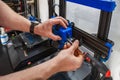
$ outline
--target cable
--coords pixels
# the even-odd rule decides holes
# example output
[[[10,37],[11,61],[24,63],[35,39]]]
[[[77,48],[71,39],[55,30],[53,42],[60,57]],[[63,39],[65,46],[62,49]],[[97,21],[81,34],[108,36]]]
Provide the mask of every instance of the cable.
[[[53,7],[53,12],[54,16],[60,16],[56,13],[55,8],[57,5],[59,8],[59,4],[55,4],[55,2],[52,7]]]

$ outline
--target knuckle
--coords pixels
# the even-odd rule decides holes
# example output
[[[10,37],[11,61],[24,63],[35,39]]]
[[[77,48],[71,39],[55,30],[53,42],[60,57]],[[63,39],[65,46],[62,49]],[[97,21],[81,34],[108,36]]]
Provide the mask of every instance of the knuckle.
[[[75,68],[74,66],[73,71],[75,71],[81,66],[75,65]]]
[[[63,19],[62,18],[64,17],[59,16],[59,18]]]
[[[77,70],[80,66],[80,64],[77,64],[76,67]]]
[[[76,71],[76,68],[74,68],[73,71]]]
[[[60,20],[59,18],[59,22],[62,22],[61,18]]]
[[[52,26],[53,24],[53,20],[51,19],[47,22],[50,23]]]
[[[49,24],[53,24],[52,25],[54,24],[54,19],[50,19],[46,22]]]
[[[75,66],[77,70],[81,65],[81,63],[77,60]]]
[[[63,18],[61,16],[57,16],[57,18]]]

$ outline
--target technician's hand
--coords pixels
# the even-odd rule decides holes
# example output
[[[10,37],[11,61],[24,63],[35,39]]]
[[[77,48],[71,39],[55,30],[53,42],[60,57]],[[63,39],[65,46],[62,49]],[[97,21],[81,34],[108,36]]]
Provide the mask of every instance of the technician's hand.
[[[73,44],[72,46],[71,46],[67,49],[62,50],[55,58],[57,62],[58,66],[57,64],[58,68],[58,70],[63,71],[70,71],[75,70],[80,67],[82,63],[84,58],[83,57],[82,55],[77,56],[77,57],[74,55],[75,51],[78,47],[79,43],[77,39]]]
[[[53,18],[46,21],[40,24],[35,27],[35,34],[42,35],[40,36],[48,37],[54,40],[61,40],[61,37],[53,34],[52,31],[52,27],[57,24],[58,24],[64,27],[65,28],[67,28],[68,23],[64,18],[60,17],[55,17],[57,18]]]

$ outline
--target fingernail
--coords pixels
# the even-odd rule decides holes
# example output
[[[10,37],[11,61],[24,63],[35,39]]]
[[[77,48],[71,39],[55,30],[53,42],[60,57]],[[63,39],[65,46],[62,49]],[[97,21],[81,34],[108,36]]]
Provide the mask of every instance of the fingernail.
[[[74,41],[77,43],[79,43],[79,41],[77,40]]]
[[[58,36],[58,40],[61,40],[60,36],[59,38]]]
[[[67,28],[67,25],[65,25],[65,28]]]
[[[69,24],[70,23],[65,24],[68,26]]]

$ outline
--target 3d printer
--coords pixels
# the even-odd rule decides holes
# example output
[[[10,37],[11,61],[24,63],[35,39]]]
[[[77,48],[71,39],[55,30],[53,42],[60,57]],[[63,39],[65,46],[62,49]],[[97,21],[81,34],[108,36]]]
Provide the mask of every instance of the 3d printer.
[[[112,17],[112,13],[116,5],[115,5],[115,1],[111,1],[111,0],[61,0],[59,1],[59,15],[63,17],[66,18],[66,1],[74,2],[79,4],[81,4],[86,6],[89,6],[94,8],[96,8],[101,10],[101,14],[100,14],[99,29],[98,29],[98,32],[96,36],[92,35],[76,27],[75,26],[73,23],[69,22],[69,26],[68,26],[68,29],[66,30],[66,32],[70,33],[69,36],[67,36],[67,33],[65,37],[62,37],[61,32],[66,29],[61,29],[61,28],[59,28],[57,29],[58,31],[55,32],[55,34],[60,35],[62,37],[62,41],[59,41],[60,42],[60,45],[59,48],[61,48],[61,46],[63,46],[63,44],[66,42],[67,39],[66,39],[67,37],[74,37],[76,39],[80,40],[81,45],[83,45],[88,48],[89,50],[94,51],[94,58],[90,56],[90,57],[96,61],[95,63],[97,63],[98,66],[95,65],[92,65],[92,70],[91,70],[91,73],[84,80],[100,80],[102,78],[102,80],[112,80],[112,79],[110,75],[109,72],[104,72],[104,69],[105,71],[109,71],[109,69],[102,63],[103,61],[107,61],[109,59],[112,50],[112,47],[114,44],[112,41],[108,39],[109,29],[110,28],[111,18]],[[6,46],[3,46],[2,45],[0,46],[1,52],[5,54],[0,54],[0,57],[2,57],[2,58],[0,58],[0,61],[2,63],[2,61],[6,59],[5,63],[7,63],[7,65],[8,67],[6,67],[6,65],[4,67],[2,65],[0,69],[4,72],[0,74],[7,74],[11,72],[17,71],[26,68],[26,67],[30,67],[31,65],[35,65],[34,63],[41,61],[44,58],[51,55],[53,55],[54,53],[57,52],[57,48],[54,47],[54,46],[51,46],[50,42],[51,43],[51,40],[48,39],[47,40],[44,40],[40,37],[36,35],[30,34],[29,33],[22,33],[21,32],[17,34],[20,34],[18,36],[15,36],[15,39],[13,39],[13,46],[9,47],[8,49]],[[55,11],[54,11],[54,0],[50,0],[48,1],[49,2],[49,17],[51,18],[51,17],[56,16]],[[101,73],[100,71],[103,71],[102,73],[106,73],[103,75],[103,77],[100,76],[100,73]],[[100,69],[103,69],[103,70],[98,70],[98,68],[97,68],[99,65]],[[6,69],[7,71],[4,71],[3,68],[8,68]],[[6,55],[6,57],[3,58],[4,55]],[[35,40],[33,40],[33,36]],[[8,34],[11,34],[11,33],[8,33]],[[60,31],[59,33],[58,31]],[[7,69],[9,69],[8,71]],[[14,32],[11,32],[14,33]]]

